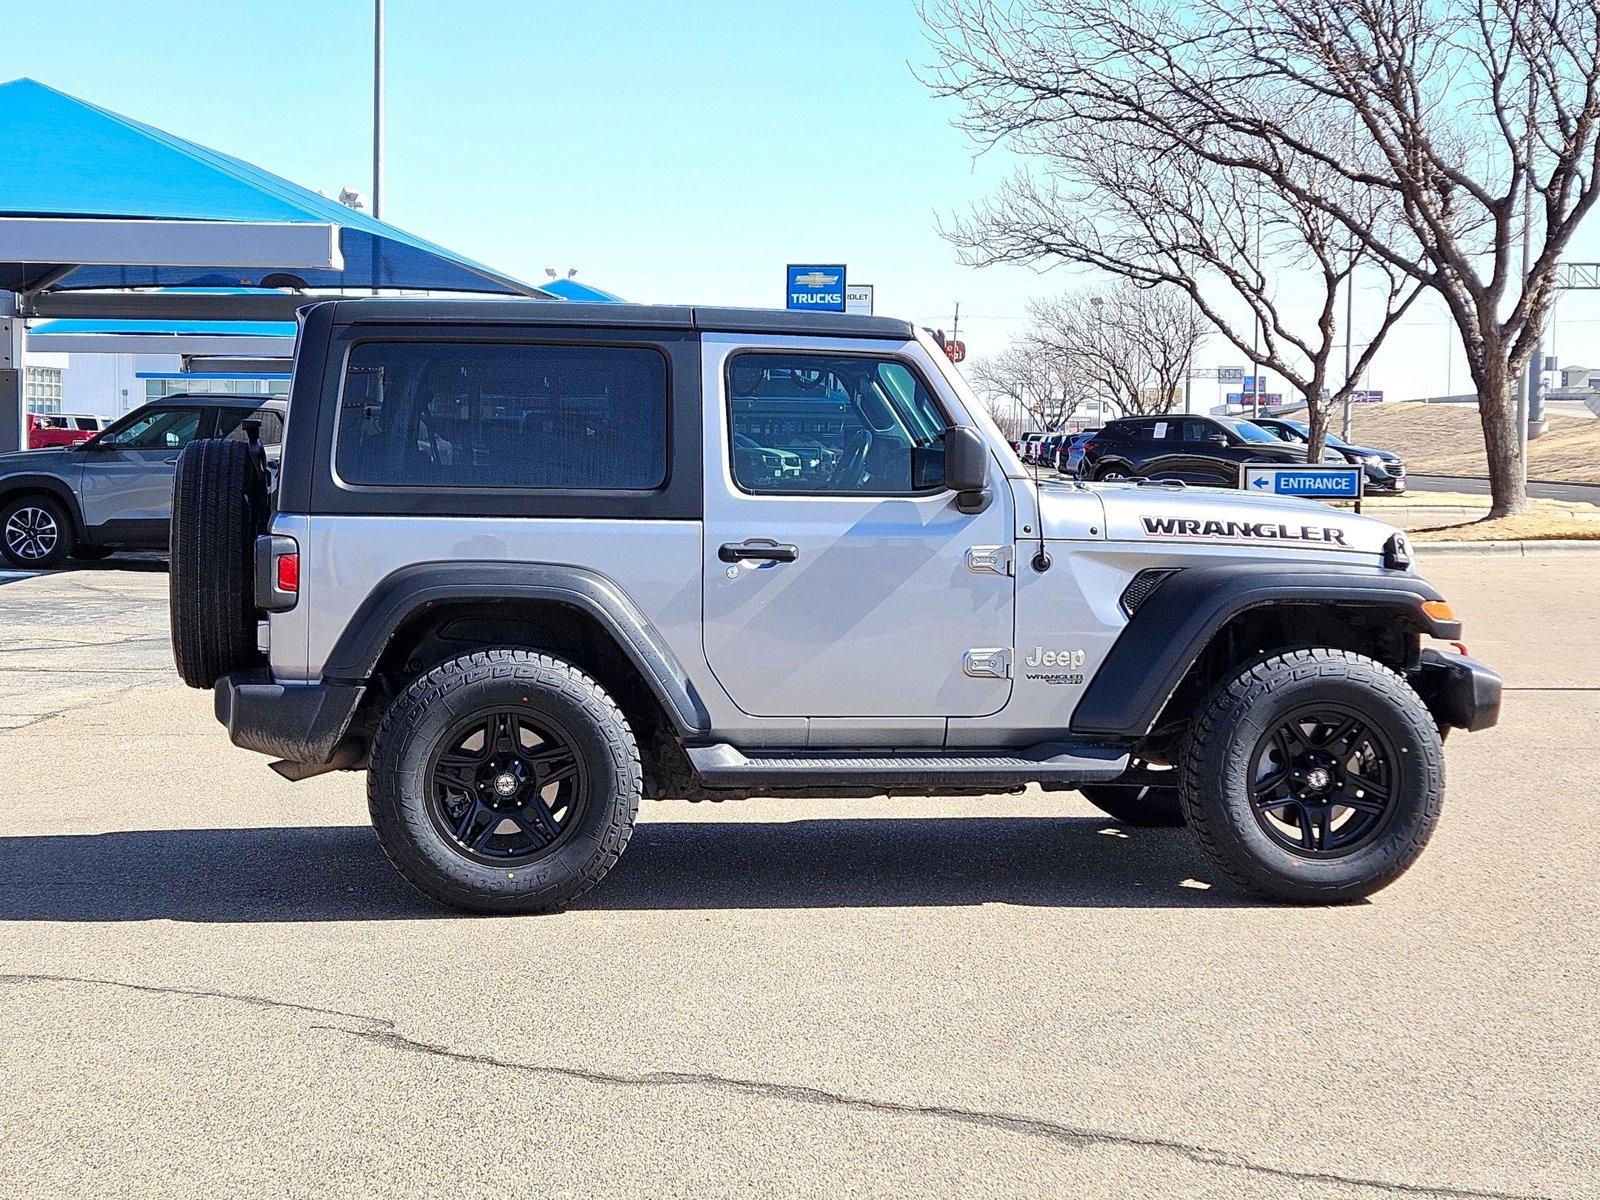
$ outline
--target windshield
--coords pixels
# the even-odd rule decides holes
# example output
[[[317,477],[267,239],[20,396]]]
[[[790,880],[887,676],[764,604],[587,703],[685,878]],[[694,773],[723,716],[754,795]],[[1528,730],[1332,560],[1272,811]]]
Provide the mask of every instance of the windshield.
[[[1309,442],[1309,426],[1303,422],[1279,418],[1281,424],[1295,431],[1299,436],[1299,440],[1303,442]],[[1325,431],[1324,440],[1327,445],[1339,448],[1351,448],[1351,444],[1337,435]]]
[[[1214,418],[1220,424],[1243,440],[1260,443],[1266,443],[1275,442],[1279,440],[1265,430],[1247,421],[1227,418]]]

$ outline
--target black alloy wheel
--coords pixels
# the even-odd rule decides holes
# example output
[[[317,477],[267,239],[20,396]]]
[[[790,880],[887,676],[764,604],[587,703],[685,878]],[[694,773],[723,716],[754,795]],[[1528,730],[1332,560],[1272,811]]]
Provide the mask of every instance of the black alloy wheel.
[[[1399,789],[1400,759],[1385,733],[1350,709],[1327,704],[1314,704],[1296,710],[1275,724],[1256,744],[1250,788],[1251,809],[1259,826],[1273,842],[1302,858],[1332,858],[1348,855],[1371,843],[1381,834],[1390,814],[1390,801]]]
[[[499,708],[477,713],[456,724],[440,743],[442,748],[431,763],[428,813],[436,828],[457,853],[475,863],[499,867],[519,867],[550,855],[578,825],[587,797],[585,773],[571,737],[553,721],[523,709]]]

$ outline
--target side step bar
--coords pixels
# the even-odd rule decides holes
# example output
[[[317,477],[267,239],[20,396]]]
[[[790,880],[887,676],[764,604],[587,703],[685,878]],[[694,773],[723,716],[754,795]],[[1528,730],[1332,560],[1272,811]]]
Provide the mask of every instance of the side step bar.
[[[722,744],[686,748],[692,765],[708,787],[813,787],[842,786],[921,787],[947,785],[969,788],[993,785],[1009,787],[1036,782],[1087,783],[1114,780],[1126,770],[1130,756],[1124,747],[1090,742],[1050,742],[1019,750],[1009,755],[894,751],[877,754],[859,751],[759,752],[752,758],[734,746]]]

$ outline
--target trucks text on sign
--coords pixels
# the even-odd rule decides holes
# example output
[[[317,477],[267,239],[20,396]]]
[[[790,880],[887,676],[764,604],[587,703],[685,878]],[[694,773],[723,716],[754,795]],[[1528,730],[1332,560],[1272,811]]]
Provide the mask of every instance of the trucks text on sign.
[[[846,312],[846,269],[844,265],[803,265],[789,264],[787,270],[786,308],[791,310],[833,312]]]

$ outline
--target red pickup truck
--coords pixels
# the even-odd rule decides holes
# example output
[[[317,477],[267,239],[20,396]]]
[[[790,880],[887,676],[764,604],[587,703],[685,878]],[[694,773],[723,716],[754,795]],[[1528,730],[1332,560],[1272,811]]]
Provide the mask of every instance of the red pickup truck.
[[[98,417],[84,415],[28,413],[27,417],[28,449],[73,445],[88,440],[104,426],[104,420]]]

